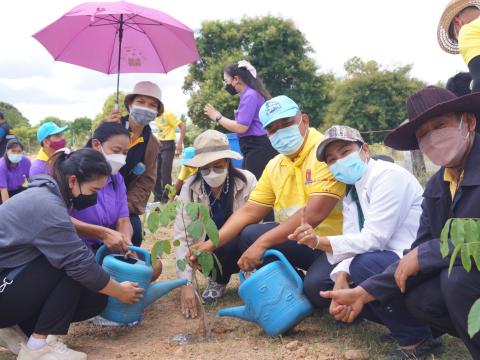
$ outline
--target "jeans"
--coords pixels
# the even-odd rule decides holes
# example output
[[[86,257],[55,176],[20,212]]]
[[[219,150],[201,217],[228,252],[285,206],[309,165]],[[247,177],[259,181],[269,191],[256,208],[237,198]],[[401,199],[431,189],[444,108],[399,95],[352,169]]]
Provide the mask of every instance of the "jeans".
[[[172,140],[168,141],[161,141],[159,153],[157,160],[157,177],[154,192],[154,201],[168,202],[168,194],[166,190],[165,192],[165,187],[167,184],[172,185],[172,169],[173,161],[175,153],[175,142]]]

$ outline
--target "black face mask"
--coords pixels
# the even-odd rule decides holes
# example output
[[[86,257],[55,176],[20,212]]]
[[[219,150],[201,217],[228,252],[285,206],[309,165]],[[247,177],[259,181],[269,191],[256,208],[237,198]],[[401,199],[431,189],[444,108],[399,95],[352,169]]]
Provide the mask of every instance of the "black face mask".
[[[81,193],[81,187],[80,190],[80,195],[77,196],[72,198],[72,204],[73,208],[79,211],[83,210],[89,207],[96,205],[97,201],[97,193],[92,194],[90,195],[86,195]]]
[[[229,94],[233,96],[237,94],[237,92],[235,88],[232,84],[226,84],[224,88],[225,88],[225,89]]]

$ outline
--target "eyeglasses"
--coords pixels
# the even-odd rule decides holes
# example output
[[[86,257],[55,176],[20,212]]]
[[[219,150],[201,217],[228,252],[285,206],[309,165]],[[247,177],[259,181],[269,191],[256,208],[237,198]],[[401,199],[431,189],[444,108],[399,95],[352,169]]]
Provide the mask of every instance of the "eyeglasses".
[[[213,166],[215,167],[201,168],[199,170],[202,176],[208,176],[212,170],[217,174],[221,174],[225,171],[225,167],[221,166]]]

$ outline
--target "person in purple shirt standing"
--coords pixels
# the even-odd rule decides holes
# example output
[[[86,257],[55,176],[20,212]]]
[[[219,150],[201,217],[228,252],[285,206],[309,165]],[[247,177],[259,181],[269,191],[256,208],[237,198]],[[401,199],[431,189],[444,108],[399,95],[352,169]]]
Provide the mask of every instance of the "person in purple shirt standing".
[[[23,185],[28,177],[29,172],[31,165],[29,158],[24,155],[23,152],[24,148],[21,142],[17,139],[10,139],[6,146],[6,151],[4,155],[0,160],[0,189],[1,199],[0,203],[4,203],[11,197],[21,192],[26,189]]]
[[[95,205],[82,210],[70,209],[70,215],[77,231],[86,244],[95,252],[103,243],[113,251],[127,252],[127,245],[132,245],[131,240],[133,231],[129,218],[129,213],[127,201],[127,190],[122,176],[119,172],[120,168],[124,166],[129,144],[129,131],[118,123],[102,122],[95,130],[92,137],[85,146],[95,149],[103,154],[112,168],[112,174],[108,177],[104,187],[97,192],[97,201]]]
[[[235,112],[235,121],[225,117],[210,104],[205,105],[204,113],[212,120],[216,121],[227,130],[237,133],[239,140],[240,148],[244,157],[244,169],[248,170],[254,174],[259,180],[268,161],[278,154],[273,148],[259,119],[259,110],[266,100],[271,99],[270,93],[266,90],[254,67],[247,60],[242,60],[237,63],[231,64],[225,67],[223,76],[226,91],[231,95],[240,94],[240,102],[238,108]]]

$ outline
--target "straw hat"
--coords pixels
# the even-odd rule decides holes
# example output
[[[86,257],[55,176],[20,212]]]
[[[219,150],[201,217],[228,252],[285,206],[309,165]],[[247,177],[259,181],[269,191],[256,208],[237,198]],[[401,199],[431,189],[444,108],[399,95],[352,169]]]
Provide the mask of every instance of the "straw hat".
[[[232,151],[226,135],[216,130],[206,130],[195,139],[193,146],[195,150],[195,155],[192,159],[185,162],[184,165],[199,168],[217,160],[226,158],[240,160],[243,158],[239,153]]]
[[[458,43],[457,39],[451,37],[449,30],[453,19],[457,14],[463,10],[468,7],[474,6],[480,9],[480,0],[451,0],[446,7],[441,17],[438,25],[437,34],[438,41],[441,48],[445,51],[452,54],[458,54],[459,52]]]

